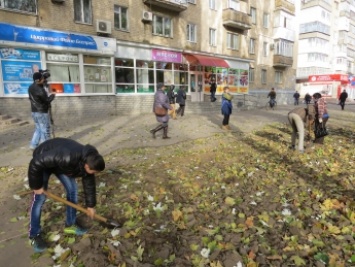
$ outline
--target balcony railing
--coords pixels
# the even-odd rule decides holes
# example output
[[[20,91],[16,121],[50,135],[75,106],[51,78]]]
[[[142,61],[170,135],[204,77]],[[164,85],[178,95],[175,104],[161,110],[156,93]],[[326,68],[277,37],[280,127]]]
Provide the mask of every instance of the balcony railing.
[[[331,11],[332,5],[331,7],[331,2],[328,0],[303,0],[302,2],[301,9],[308,8],[315,6],[320,6],[324,8],[329,11]]]
[[[293,14],[295,14],[295,6],[293,1],[289,0],[276,0],[275,3],[276,10],[277,9],[284,9],[288,11]]]
[[[281,55],[274,55],[273,60],[273,66],[276,67],[291,67],[293,63],[293,59],[294,58]]]
[[[187,0],[143,0],[143,3],[163,8],[169,10],[179,12],[181,12],[187,9]]]
[[[224,9],[223,12],[223,25],[226,26],[242,30],[247,30],[251,28],[251,17],[247,14],[243,12],[232,9]]]

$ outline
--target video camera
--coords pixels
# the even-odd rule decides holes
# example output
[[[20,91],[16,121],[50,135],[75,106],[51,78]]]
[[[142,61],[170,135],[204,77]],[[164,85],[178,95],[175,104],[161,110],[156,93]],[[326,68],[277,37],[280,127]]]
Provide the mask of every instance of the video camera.
[[[44,70],[41,70],[40,68],[39,73],[41,73],[43,77],[45,80],[51,76],[51,75],[48,69]]]

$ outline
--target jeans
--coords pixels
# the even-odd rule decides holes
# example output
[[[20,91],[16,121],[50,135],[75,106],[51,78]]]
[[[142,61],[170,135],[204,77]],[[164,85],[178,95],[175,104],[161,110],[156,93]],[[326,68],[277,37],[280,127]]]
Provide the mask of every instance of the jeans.
[[[30,220],[29,237],[31,238],[41,233],[41,227],[40,223],[41,219],[41,210],[44,203],[46,199],[46,194],[33,194],[33,197],[30,208]],[[58,174],[60,175],[56,175],[65,188],[67,197],[65,198],[76,205],[78,201],[77,196],[78,189],[77,184],[75,179],[67,176],[63,174]],[[75,224],[76,220],[76,209],[75,209],[67,205],[66,210],[66,226],[70,226]],[[45,172],[43,175],[43,187],[46,191],[48,187],[48,182],[50,174]]]
[[[35,123],[35,129],[30,145],[31,148],[35,149],[38,145],[47,140],[50,139],[50,119],[48,113],[46,113],[32,112],[32,117]]]

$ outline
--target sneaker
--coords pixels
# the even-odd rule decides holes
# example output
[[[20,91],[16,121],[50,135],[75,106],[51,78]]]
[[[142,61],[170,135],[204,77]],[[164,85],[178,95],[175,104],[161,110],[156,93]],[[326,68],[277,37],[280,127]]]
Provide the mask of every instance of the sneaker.
[[[47,243],[43,238],[41,234],[38,234],[37,236],[30,238],[31,242],[31,246],[33,246],[34,250],[36,253],[40,253],[44,251],[48,248],[48,244]]]
[[[69,234],[73,234],[79,236],[83,235],[89,230],[80,227],[76,225],[74,225],[64,228],[64,233]]]

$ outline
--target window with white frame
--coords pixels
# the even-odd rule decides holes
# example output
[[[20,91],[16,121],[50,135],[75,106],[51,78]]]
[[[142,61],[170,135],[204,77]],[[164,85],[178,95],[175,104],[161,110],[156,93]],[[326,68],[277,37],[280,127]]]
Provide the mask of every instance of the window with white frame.
[[[229,8],[236,10],[240,10],[240,5],[239,0],[229,0]]]
[[[319,53],[308,53],[308,59],[307,57],[308,62],[328,62],[328,56],[327,54]]]
[[[167,37],[172,37],[173,33],[172,32],[172,20],[170,19],[171,18],[154,15],[153,22],[153,34],[159,35]]]
[[[238,50],[239,48],[239,35],[231,33],[227,33],[227,48],[235,50]]]
[[[74,0],[74,18],[75,22],[85,23],[90,24],[92,24],[92,5],[91,0]]]
[[[114,25],[115,29],[124,30],[128,30],[128,8],[116,5],[114,5]]]
[[[274,48],[274,54],[277,55],[281,55],[289,57],[292,57],[293,55],[293,42],[291,42],[284,40],[280,39],[280,40],[275,41]]]
[[[261,82],[262,84],[266,84],[267,82],[267,70],[263,69],[261,71]]]
[[[249,54],[255,54],[255,39],[251,38],[249,42]]]
[[[251,20],[253,24],[256,24],[256,19],[257,21],[256,16],[256,8],[252,7],[250,9]]]
[[[196,32],[197,26],[193,24],[187,24],[187,40],[191,42],[196,42]]]
[[[269,26],[269,14],[268,13],[264,13],[263,16],[263,26],[264,28],[268,28]]]
[[[216,1],[214,0],[209,0],[209,5],[210,9],[215,10],[216,10]]]
[[[209,42],[210,46],[215,46],[217,45],[216,40],[216,29],[210,28],[209,31]]]
[[[0,8],[10,9],[13,11],[27,12],[32,13],[36,13],[37,11],[37,1],[35,0],[0,0]]]
[[[279,84],[282,83],[283,77],[283,72],[281,71],[275,71],[275,83]]]
[[[249,79],[250,83],[256,82],[255,81],[255,70],[252,68],[250,68],[249,71]]]
[[[266,57],[268,56],[268,50],[269,46],[267,42],[263,42],[263,56]]]

